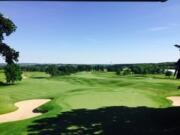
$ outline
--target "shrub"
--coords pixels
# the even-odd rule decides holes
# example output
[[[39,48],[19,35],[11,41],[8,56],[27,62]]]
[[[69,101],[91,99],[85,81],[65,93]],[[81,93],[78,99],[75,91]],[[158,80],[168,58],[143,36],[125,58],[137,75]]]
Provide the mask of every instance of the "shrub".
[[[132,74],[132,72],[130,68],[123,68],[122,73],[122,75],[128,75]]]
[[[120,75],[121,73],[120,69],[119,71],[118,69],[116,72],[117,75]]]
[[[166,71],[165,74],[165,76],[169,77],[169,79],[172,74],[172,72],[170,71]]]

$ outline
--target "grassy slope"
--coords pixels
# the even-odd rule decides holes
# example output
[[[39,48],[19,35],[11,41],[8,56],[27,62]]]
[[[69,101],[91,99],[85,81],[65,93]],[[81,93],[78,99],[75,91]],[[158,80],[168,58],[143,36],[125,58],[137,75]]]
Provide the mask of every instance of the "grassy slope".
[[[17,109],[14,105],[14,104],[9,96],[1,95],[0,96],[0,114],[2,114],[8,112],[15,111]],[[2,70],[0,70],[0,82],[3,82],[5,79],[4,75]],[[0,89],[1,87],[3,86],[0,86]],[[0,84],[1,85],[3,84]]]
[[[62,111],[66,111],[72,109],[85,108],[92,109],[101,107],[106,106],[125,106],[134,107],[138,106],[159,107],[166,107],[170,106],[170,102],[165,99],[166,96],[175,95],[180,94],[177,89],[179,82],[175,80],[161,79],[154,79],[150,77],[131,77],[133,76],[123,77],[117,76],[113,73],[78,73],[74,75],[68,76],[58,77],[50,79],[47,74],[36,72],[31,73],[25,73],[26,79],[16,85],[10,86],[0,86],[0,105],[1,109],[0,113],[8,112],[16,109],[12,103],[22,100],[38,98],[52,98],[53,100],[47,104],[41,107],[40,109],[48,109],[49,112],[39,117],[21,121],[2,124],[0,124],[0,135],[8,135],[12,133],[16,135],[26,134],[27,126],[32,123],[33,120],[38,119],[45,117],[50,117],[54,116],[58,114]],[[3,78],[1,73],[0,78]]]

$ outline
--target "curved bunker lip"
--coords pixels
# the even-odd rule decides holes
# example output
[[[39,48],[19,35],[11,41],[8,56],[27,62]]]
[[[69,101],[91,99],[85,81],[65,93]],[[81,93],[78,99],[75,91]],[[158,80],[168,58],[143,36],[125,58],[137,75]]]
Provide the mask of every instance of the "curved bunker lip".
[[[167,97],[167,99],[172,101],[172,106],[179,106],[180,108],[180,96],[169,96],[171,97]]]
[[[33,99],[31,100],[26,100],[18,102],[15,103],[15,105],[18,109],[16,111],[0,115],[0,123],[15,121],[22,120],[38,116],[42,115],[42,113],[38,112],[34,112],[34,108],[35,109],[44,104],[52,100],[48,99]]]

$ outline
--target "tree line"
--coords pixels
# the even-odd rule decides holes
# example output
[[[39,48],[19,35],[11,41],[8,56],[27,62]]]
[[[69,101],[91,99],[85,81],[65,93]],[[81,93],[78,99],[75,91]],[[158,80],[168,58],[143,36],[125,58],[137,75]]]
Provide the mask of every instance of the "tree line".
[[[36,71],[45,72],[51,75],[52,76],[63,75],[67,75],[78,72],[87,71],[94,71],[111,72],[115,72],[118,74],[123,73],[124,75],[127,74],[131,73],[136,74],[164,74],[166,69],[175,69],[175,62],[167,62],[165,63],[158,63],[154,64],[150,63],[142,64],[123,64],[105,65],[99,65],[91,64],[93,65],[77,64],[32,64],[34,65],[24,64],[20,65],[22,71]]]

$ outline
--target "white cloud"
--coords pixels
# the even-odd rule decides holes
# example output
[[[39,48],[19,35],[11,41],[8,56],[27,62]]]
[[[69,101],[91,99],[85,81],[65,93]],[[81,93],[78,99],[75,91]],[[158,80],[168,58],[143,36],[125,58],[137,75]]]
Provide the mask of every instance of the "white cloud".
[[[148,29],[148,31],[156,32],[157,31],[161,31],[168,30],[170,28],[167,26],[156,26],[158,27],[153,27]]]
[[[162,31],[167,30],[171,30],[179,28],[179,24],[173,22],[169,24],[168,24],[165,26],[155,26],[148,29],[146,30],[153,32]]]

